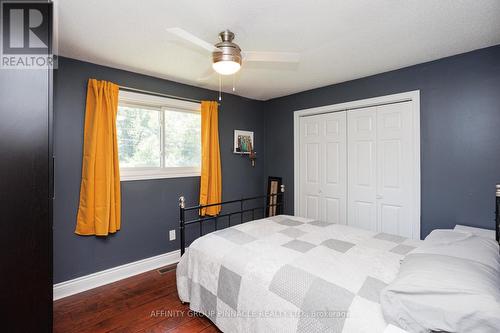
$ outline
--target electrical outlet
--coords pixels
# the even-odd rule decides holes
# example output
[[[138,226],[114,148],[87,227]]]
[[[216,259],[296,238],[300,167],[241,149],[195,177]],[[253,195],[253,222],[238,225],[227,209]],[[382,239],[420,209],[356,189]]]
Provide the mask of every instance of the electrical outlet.
[[[169,233],[169,240],[171,241],[176,239],[176,230],[170,230]]]

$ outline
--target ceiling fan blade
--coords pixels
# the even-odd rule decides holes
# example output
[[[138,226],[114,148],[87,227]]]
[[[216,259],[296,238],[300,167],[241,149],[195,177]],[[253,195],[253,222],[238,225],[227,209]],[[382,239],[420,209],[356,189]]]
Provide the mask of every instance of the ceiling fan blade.
[[[243,51],[242,53],[244,61],[267,62],[276,62],[295,63],[299,62],[300,58],[300,53],[284,52],[276,52],[254,51]]]
[[[208,81],[214,76],[215,72],[211,67],[208,69],[198,78],[197,79],[198,82],[203,82]]]
[[[178,37],[198,46],[210,52],[213,52],[218,50],[215,46],[211,44],[180,28],[176,27],[171,27],[173,28],[167,28],[166,30],[170,33],[177,36]]]

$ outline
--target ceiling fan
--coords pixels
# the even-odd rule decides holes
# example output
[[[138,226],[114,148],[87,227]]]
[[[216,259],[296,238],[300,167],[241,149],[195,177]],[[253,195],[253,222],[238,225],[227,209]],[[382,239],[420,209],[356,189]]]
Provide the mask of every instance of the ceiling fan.
[[[220,42],[213,45],[178,27],[167,28],[168,32],[176,36],[200,47],[212,53],[212,66],[215,71],[222,75],[232,75],[239,71],[243,62],[274,62],[295,63],[299,62],[300,56],[298,53],[282,52],[242,51],[240,47],[234,42],[235,34],[228,30],[223,31],[219,33]]]

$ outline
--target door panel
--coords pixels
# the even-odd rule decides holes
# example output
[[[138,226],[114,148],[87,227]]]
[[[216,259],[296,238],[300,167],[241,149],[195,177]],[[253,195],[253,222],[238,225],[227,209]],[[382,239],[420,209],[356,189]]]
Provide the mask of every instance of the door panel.
[[[330,185],[338,185],[340,181],[340,174],[341,167],[339,159],[340,158],[341,150],[340,144],[337,142],[327,142],[326,145],[326,166],[325,170],[326,176],[326,183]]]
[[[320,186],[319,182],[320,176],[320,138],[319,123],[316,119],[308,118],[303,118],[300,123],[300,163],[299,167],[301,171],[300,178],[300,211],[302,216],[315,219],[319,218],[319,198]]]
[[[380,161],[382,170],[381,171],[381,177],[382,175],[381,184],[382,188],[391,188],[396,189],[401,187],[400,181],[401,169],[401,160],[402,156],[401,143],[399,140],[389,140],[380,143],[380,154],[383,154]]]
[[[338,113],[334,114],[329,114],[325,115],[326,121],[326,135],[332,137],[339,137],[339,135],[342,135],[342,132],[346,132],[343,129],[341,133],[341,126],[342,128],[345,124],[345,123],[342,119],[345,117],[340,114],[342,113]],[[332,118],[338,118],[336,119],[330,119]]]
[[[382,203],[378,206],[380,207],[381,222],[382,220],[380,231],[382,232],[399,235],[400,233],[400,225],[402,222],[400,218],[400,214],[401,208],[400,206],[396,206],[388,205]]]
[[[352,219],[357,224],[354,226],[365,229],[373,230],[373,222],[374,218],[373,217],[375,209],[375,204],[372,202],[365,202],[360,200],[356,200],[353,204],[354,208],[354,212],[350,212],[349,218],[352,214]]]
[[[377,204],[378,215],[377,222],[379,230],[411,238],[412,234],[413,216],[412,205],[414,201],[412,196],[414,192],[412,180],[414,179],[413,168],[414,151],[412,110],[410,102],[383,105],[377,108],[377,146],[379,150],[377,157]]]
[[[332,198],[328,197],[326,198],[325,199],[325,220],[334,223],[338,223],[345,224],[345,223],[342,219],[342,214],[345,212],[342,212],[341,205],[345,202],[338,198]]]
[[[324,157],[324,169],[322,185],[322,195],[324,199],[324,212],[321,218],[325,221],[335,223],[346,224],[347,210],[347,142],[346,112],[342,111],[322,115],[326,127],[323,141]]]
[[[299,150],[300,158],[299,169],[299,184],[300,192],[299,215],[324,221],[346,224],[346,188],[347,184],[346,175],[347,166],[346,155],[346,111],[300,118],[300,127]]]
[[[375,167],[375,163],[374,159],[375,155],[375,147],[374,142],[370,141],[359,141],[355,143],[355,150],[356,154],[355,159],[355,169],[350,171],[355,171],[355,176],[354,178],[356,186],[367,187],[369,188],[375,186],[375,179],[373,176],[373,171]]]
[[[355,121],[356,125],[356,131],[358,135],[362,135],[364,134],[370,136],[373,131],[373,127],[374,119],[369,113],[370,111],[368,110],[372,110],[375,108],[369,108],[362,114],[357,114],[356,117],[351,118]]]
[[[317,123],[312,120],[305,122],[305,137],[318,137],[319,135],[319,124]]]
[[[305,217],[313,219],[318,219],[320,218],[319,205],[320,200],[319,195],[313,196],[315,195],[307,195],[306,197],[305,204],[306,202],[305,211]]]
[[[376,129],[376,108],[366,108],[347,112],[348,160],[348,224],[354,226],[372,230],[376,230],[377,226],[376,211]]]
[[[305,145],[306,179],[307,183],[310,184],[318,185],[319,179],[319,143],[309,143]]]

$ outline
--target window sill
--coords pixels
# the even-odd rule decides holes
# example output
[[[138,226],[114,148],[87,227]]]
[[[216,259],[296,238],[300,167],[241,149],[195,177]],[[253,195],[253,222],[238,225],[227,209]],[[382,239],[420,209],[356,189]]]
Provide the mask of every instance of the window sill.
[[[146,172],[127,170],[120,170],[120,181],[130,181],[149,180],[160,179],[175,178],[196,177],[200,177],[202,173],[198,170],[174,170],[164,171]]]

